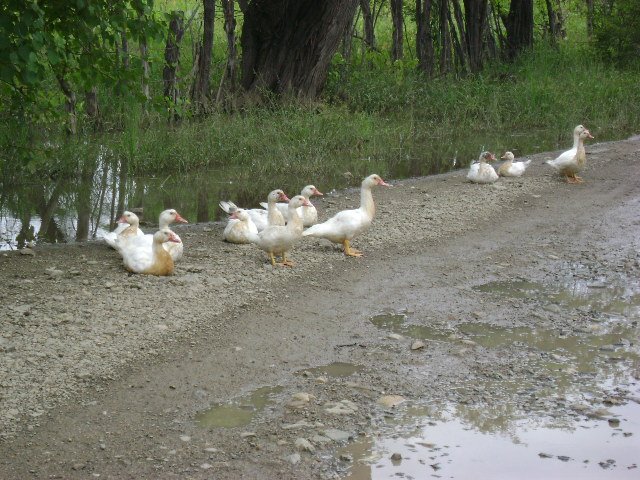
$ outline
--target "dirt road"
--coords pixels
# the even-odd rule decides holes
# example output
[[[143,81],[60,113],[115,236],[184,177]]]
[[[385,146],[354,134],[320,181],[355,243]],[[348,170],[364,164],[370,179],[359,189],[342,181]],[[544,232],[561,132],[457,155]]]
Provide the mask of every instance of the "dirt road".
[[[0,478],[197,478],[235,479],[338,478],[354,471],[354,454],[337,450],[380,435],[386,419],[414,407],[428,407],[434,419],[446,408],[464,410],[474,425],[500,417],[506,422],[529,416],[553,417],[565,421],[640,396],[638,384],[637,317],[640,269],[640,139],[588,146],[588,164],[582,185],[566,185],[542,162],[554,153],[536,155],[525,178],[501,180],[493,186],[469,185],[463,172],[398,182],[374,192],[378,213],[371,230],[353,243],[366,254],[362,259],[345,258],[332,245],[308,239],[291,253],[295,269],[271,268],[258,248],[221,243],[221,226],[199,225],[177,230],[185,244],[185,255],[172,278],[148,278],[126,274],[116,253],[98,243],[35,249],[35,255],[0,254],[2,317],[0,324]],[[321,218],[358,203],[358,191],[347,191],[317,202]],[[566,338],[581,348],[570,356],[568,343],[560,350],[540,344]],[[621,331],[608,320],[618,315],[628,319]],[[632,465],[599,472],[629,474]],[[235,426],[219,428],[225,417]],[[219,404],[235,408],[208,411]]]

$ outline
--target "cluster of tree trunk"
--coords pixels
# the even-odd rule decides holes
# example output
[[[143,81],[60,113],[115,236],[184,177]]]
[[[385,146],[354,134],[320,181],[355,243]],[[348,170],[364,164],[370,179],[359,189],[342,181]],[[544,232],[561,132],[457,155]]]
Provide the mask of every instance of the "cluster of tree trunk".
[[[364,51],[377,49],[375,30],[377,21],[383,11],[390,15],[393,28],[390,55],[391,61],[402,60],[408,52],[417,59],[420,71],[427,76],[479,72],[488,59],[501,55],[510,60],[533,45],[533,0],[510,0],[508,11],[502,11],[497,3],[486,0],[416,0],[412,3],[401,0],[316,0],[238,0],[243,17],[241,37],[242,57],[238,59],[235,0],[220,0],[227,43],[227,57],[219,85],[211,85],[216,0],[203,0],[187,21],[182,11],[171,12],[167,30],[162,74],[164,98],[169,107],[169,120],[174,123],[180,119],[180,105],[188,104],[183,97],[187,95],[195,113],[205,114],[217,106],[232,110],[238,97],[247,94],[260,98],[266,94],[312,100],[320,94],[326,82],[331,60],[341,44],[344,57],[350,60],[353,42],[360,42]],[[189,77],[179,79],[180,43],[201,5],[201,36],[194,48],[194,64]],[[552,39],[560,37],[563,31],[563,17],[560,0],[545,0],[548,14],[547,31]],[[76,131],[76,99],[72,86],[62,74],[57,79],[66,99],[69,134]],[[146,37],[143,32],[137,37],[142,69],[142,92],[146,105],[150,99],[148,50]],[[95,87],[85,91],[86,114],[96,129],[99,125],[99,111]],[[127,37],[123,32],[118,50],[118,68],[128,70],[130,57]],[[406,13],[415,13],[416,34],[414,39],[406,39],[405,32]],[[593,0],[586,0],[588,8],[593,9]]]

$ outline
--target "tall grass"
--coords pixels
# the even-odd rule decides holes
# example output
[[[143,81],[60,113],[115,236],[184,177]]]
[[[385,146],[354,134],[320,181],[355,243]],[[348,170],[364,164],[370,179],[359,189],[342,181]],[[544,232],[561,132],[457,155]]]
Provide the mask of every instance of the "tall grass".
[[[109,108],[112,121],[122,127],[100,135],[88,135],[72,141],[64,138],[49,138],[42,150],[47,166],[72,171],[81,159],[94,154],[97,143],[118,158],[124,158],[132,174],[160,175],[208,168],[223,169],[233,176],[251,175],[256,177],[337,178],[345,171],[360,176],[375,169],[380,173],[402,176],[430,173],[450,168],[455,157],[462,166],[485,148],[499,150],[510,149],[522,154],[565,146],[570,142],[570,131],[578,122],[587,125],[599,140],[624,138],[640,126],[640,73],[636,70],[617,70],[599,60],[586,45],[567,43],[555,48],[540,43],[534,50],[523,55],[513,64],[491,63],[479,74],[462,78],[446,77],[428,79],[418,73],[412,61],[390,63],[385,54],[373,54],[369,61],[345,66],[338,55],[322,101],[313,106],[293,104],[249,109],[236,114],[217,113],[202,119],[186,120],[178,126],[169,126],[162,114],[157,112],[145,123],[138,107],[128,105],[126,99],[115,98]],[[9,130],[4,138],[19,138],[24,132],[14,134]]]

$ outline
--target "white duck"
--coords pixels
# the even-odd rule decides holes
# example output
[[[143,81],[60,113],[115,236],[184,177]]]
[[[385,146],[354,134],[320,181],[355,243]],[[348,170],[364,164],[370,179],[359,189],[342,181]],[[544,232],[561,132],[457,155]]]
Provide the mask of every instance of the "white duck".
[[[184,223],[188,223],[188,221],[181,216],[175,209],[166,209],[159,216],[159,230],[169,229],[169,225],[175,222]],[[164,247],[169,253],[174,261],[178,260],[182,257],[184,248],[182,241],[178,235],[173,232],[178,241],[165,242]],[[140,238],[150,247],[153,243],[154,234],[147,234]]]
[[[231,243],[240,244],[244,244],[251,243],[251,238],[258,234],[258,229],[245,209],[237,209],[231,213],[226,227],[223,233],[224,240]]]
[[[152,235],[152,243],[150,247],[144,237],[134,237],[124,244],[119,250],[124,262],[125,268],[130,271],[136,273],[162,276],[171,275],[174,270],[174,262],[171,256],[164,247],[164,243],[180,243],[178,236],[168,228],[164,228]]]
[[[309,200],[310,206],[307,206],[298,208],[298,213],[302,218],[304,227],[308,227],[317,223],[318,215],[317,211],[314,205],[310,201],[311,196],[323,196],[323,193],[318,190],[314,185],[307,185],[302,190],[300,194]],[[288,204],[286,203],[280,202],[275,205],[285,219],[288,220]],[[268,209],[268,204],[264,202],[259,204],[265,209]]]
[[[117,241],[134,236],[142,236],[145,234],[139,228],[139,219],[135,213],[128,211],[124,211],[122,215],[117,221],[118,225],[113,231],[104,234],[103,238],[108,245],[113,248],[117,248]]]
[[[374,174],[367,177],[362,181],[361,188],[361,204],[360,208],[351,210],[344,210],[339,212],[331,218],[323,223],[317,224],[309,228],[303,232],[303,236],[311,236],[319,238],[324,238],[334,243],[338,243],[343,244],[344,254],[348,256],[362,256],[361,252],[351,248],[350,243],[355,236],[363,232],[369,228],[375,214],[375,207],[372,194],[372,188],[377,185],[388,186],[379,175]]]
[[[283,261],[278,264],[285,266],[293,266],[294,263],[286,259],[286,253],[301,239],[303,230],[302,220],[296,209],[302,206],[308,206],[310,203],[304,196],[298,195],[289,200],[288,213],[289,221],[286,226],[276,225],[270,225],[257,234],[249,235],[250,240],[269,255],[270,262],[274,267],[277,263],[275,259],[276,255],[281,256]]]
[[[487,184],[495,182],[499,178],[493,167],[486,162],[495,161],[495,155],[490,152],[482,152],[479,157],[479,161],[471,164],[467,177],[471,182],[482,184]]]
[[[259,232],[263,230],[269,225],[276,225],[285,226],[285,219],[275,205],[278,201],[287,202],[290,200],[283,191],[278,189],[270,192],[267,198],[267,211],[261,208],[251,209],[246,209],[246,211],[249,215],[257,228]],[[220,201],[219,204],[223,211],[230,214],[240,208],[230,201]]]
[[[531,162],[530,159],[525,161],[515,162],[514,161],[515,156],[511,151],[507,151],[501,158],[507,160],[498,168],[498,175],[508,177],[517,177],[522,176]]]
[[[574,128],[573,134],[574,138],[573,148],[564,152],[555,159],[546,161],[546,163],[558,170],[560,174],[564,176],[567,183],[582,183],[582,179],[576,174],[585,167],[586,159],[586,154],[584,146],[584,139],[593,137],[588,130],[583,125],[579,125]]]

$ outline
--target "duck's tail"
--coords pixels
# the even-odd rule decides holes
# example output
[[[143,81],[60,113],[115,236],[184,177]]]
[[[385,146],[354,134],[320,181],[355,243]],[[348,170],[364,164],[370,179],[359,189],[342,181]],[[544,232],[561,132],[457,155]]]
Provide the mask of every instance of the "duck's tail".
[[[229,201],[220,201],[219,204],[220,208],[224,211],[229,214],[238,209],[238,208],[233,202]]]

